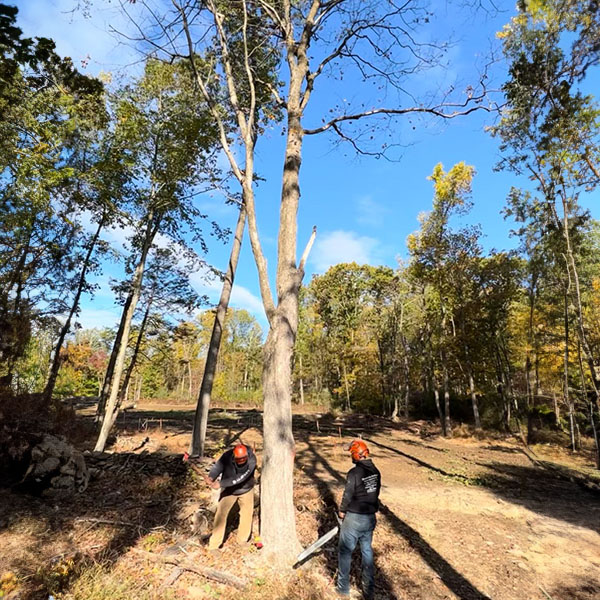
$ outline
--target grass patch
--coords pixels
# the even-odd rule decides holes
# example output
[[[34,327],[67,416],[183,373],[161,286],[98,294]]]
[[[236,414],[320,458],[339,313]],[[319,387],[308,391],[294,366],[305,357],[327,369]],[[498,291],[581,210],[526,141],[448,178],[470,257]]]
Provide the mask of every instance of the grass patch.
[[[56,600],[132,600],[155,600],[159,597],[157,594],[154,581],[149,577],[138,578],[117,567],[110,570],[98,564],[94,564],[82,570],[67,591],[55,596]],[[160,595],[161,600],[172,600],[176,598],[175,590],[161,590]]]

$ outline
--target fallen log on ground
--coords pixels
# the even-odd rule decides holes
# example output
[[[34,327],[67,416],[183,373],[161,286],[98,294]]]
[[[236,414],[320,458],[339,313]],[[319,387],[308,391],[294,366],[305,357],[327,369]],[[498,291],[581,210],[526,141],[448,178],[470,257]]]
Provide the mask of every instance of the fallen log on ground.
[[[132,551],[136,554],[155,561],[175,566],[183,570],[191,572],[208,579],[239,589],[244,589],[247,584],[244,580],[228,573],[211,568],[203,566],[186,559],[179,560],[173,557],[166,557],[139,549],[133,547]]]

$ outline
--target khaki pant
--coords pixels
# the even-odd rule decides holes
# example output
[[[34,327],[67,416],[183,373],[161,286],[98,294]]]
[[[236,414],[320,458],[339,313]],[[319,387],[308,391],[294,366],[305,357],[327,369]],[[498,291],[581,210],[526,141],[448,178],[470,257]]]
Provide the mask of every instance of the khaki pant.
[[[251,533],[254,498],[254,492],[251,490],[239,496],[232,495],[224,497],[219,501],[214,520],[213,531],[209,543],[209,550],[213,550],[219,548],[223,541],[227,519],[230,511],[236,502],[239,501],[239,524],[237,536],[238,543],[242,544],[248,541]]]

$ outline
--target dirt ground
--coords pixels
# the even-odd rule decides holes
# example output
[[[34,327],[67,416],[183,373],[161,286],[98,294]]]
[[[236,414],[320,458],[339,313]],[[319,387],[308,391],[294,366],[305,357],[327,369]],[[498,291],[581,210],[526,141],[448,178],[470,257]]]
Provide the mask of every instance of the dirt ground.
[[[497,436],[480,440],[473,437],[441,438],[435,424],[421,422],[395,423],[374,417],[353,416],[339,419],[312,411],[293,415],[297,445],[296,500],[299,539],[306,546],[335,525],[334,509],[341,496],[345,474],[352,464],[342,446],[358,435],[366,441],[382,474],[382,505],[374,538],[377,598],[410,600],[473,599],[516,600],[591,600],[600,598],[600,495],[531,462],[517,442]],[[244,598],[314,600],[332,597],[337,551],[334,542],[296,571],[281,573],[272,570],[254,546],[239,550],[230,534],[219,557],[208,556],[201,534],[210,530],[210,490],[180,460],[189,442],[193,407],[144,406],[119,417],[117,436],[106,455],[86,457],[95,474],[86,492],[71,498],[37,498],[0,488],[0,598],[13,600],[64,599]],[[230,409],[213,411],[209,425],[209,446],[216,455],[238,437],[261,448],[261,414],[256,410]],[[535,447],[538,458],[586,472],[590,460],[553,447]],[[183,561],[243,578],[244,592],[178,566]],[[353,565],[355,589],[360,577],[358,554]],[[90,408],[82,406],[81,419],[89,419]],[[190,530],[193,515],[198,514],[195,535]]]

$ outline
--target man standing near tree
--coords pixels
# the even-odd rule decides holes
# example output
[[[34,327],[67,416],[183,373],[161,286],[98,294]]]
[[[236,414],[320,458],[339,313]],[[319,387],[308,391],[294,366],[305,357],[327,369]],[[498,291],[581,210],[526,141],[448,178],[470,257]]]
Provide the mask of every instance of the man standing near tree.
[[[224,452],[211,469],[206,480],[213,489],[221,489],[219,501],[214,520],[213,531],[209,543],[209,552],[217,552],[223,541],[228,514],[236,502],[239,502],[239,510],[240,514],[237,538],[238,544],[243,545],[248,541],[251,533],[254,498],[253,490],[255,483],[256,456],[249,446],[239,443],[234,448]]]
[[[362,559],[362,587],[365,600],[372,600],[374,596],[374,566],[372,546],[372,537],[376,522],[375,514],[379,507],[379,496],[381,484],[380,472],[369,458],[369,451],[365,443],[361,440],[354,440],[348,447],[355,467],[348,472],[345,489],[340,507],[339,515],[342,520],[340,531],[337,590],[340,596],[348,597],[350,593],[350,584],[349,579],[352,553],[358,543],[360,544]]]

